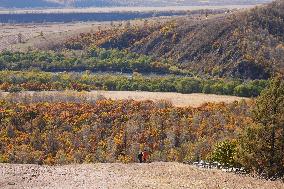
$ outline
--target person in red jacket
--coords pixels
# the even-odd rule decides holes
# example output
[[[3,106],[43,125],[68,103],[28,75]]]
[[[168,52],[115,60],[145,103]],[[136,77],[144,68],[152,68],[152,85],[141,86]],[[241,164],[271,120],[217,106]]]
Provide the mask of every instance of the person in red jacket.
[[[142,153],[142,159],[145,164],[148,160],[149,158],[149,151],[148,153],[145,149]]]

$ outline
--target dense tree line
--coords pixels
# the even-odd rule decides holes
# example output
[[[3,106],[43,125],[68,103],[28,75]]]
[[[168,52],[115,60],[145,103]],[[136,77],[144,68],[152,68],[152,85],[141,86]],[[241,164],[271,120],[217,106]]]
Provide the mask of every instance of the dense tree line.
[[[168,73],[179,74],[190,74],[189,72],[180,69],[171,62],[165,60],[161,61],[156,61],[152,58],[148,56],[129,52],[126,50],[122,50],[110,49],[108,50],[92,47],[84,51],[67,51],[59,53],[51,51],[40,51],[18,52],[10,52],[8,51],[0,53],[0,69],[14,70],[18,71],[36,69],[44,71],[52,71],[56,72],[63,71],[78,71],[78,72],[87,70],[94,71],[110,71],[131,73],[135,71],[147,73],[155,73],[164,74]]]
[[[142,91],[165,92],[176,92],[189,94],[192,93],[220,94],[227,95],[232,95],[246,97],[251,97],[258,96],[267,85],[269,81],[263,80],[242,81],[240,80],[212,79],[204,79],[192,77],[164,76],[142,76],[141,74],[135,73],[129,76],[125,75],[91,74],[90,72],[78,73],[53,73],[32,71],[30,72],[8,71],[0,71],[0,90],[11,92],[18,92],[23,90],[38,91],[63,90],[75,90],[79,91],[102,90],[125,91],[134,91],[138,90]]]

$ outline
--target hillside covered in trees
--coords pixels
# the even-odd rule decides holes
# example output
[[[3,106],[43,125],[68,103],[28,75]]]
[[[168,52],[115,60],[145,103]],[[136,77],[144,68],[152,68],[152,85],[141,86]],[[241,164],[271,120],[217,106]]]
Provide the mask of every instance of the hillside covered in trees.
[[[184,69],[193,70],[201,74],[207,74],[215,76],[225,76],[249,79],[267,79],[276,71],[283,72],[284,66],[284,30],[284,0],[279,0],[268,5],[257,7],[248,11],[243,11],[231,14],[226,14],[219,16],[213,16],[208,19],[194,21],[186,18],[173,20],[165,24],[153,26],[147,26],[137,29],[129,29],[116,32],[104,32],[82,36],[76,40],[68,41],[68,45],[81,43],[84,44],[84,37],[93,42],[98,46],[105,48],[110,48],[127,49],[133,52],[149,55],[156,57],[157,59],[161,57],[176,61]]]
[[[209,104],[199,108],[176,108],[166,103],[123,101],[102,100],[92,104],[61,103],[17,104],[1,102],[0,107],[1,117],[0,142],[0,162],[21,163],[34,163],[57,164],[92,162],[133,162],[136,158],[136,154],[140,149],[147,148],[151,153],[152,160],[162,161],[178,161],[204,159],[212,149],[213,145],[220,140],[237,138],[237,130],[242,128],[241,122],[248,123],[252,120],[248,117],[248,106],[245,102],[228,105],[220,104]]]

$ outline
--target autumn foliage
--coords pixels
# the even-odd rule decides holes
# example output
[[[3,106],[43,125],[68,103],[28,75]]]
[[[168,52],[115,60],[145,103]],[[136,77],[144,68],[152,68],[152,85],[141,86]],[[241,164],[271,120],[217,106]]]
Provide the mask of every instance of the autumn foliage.
[[[96,104],[56,103],[16,104],[1,102],[0,109],[0,162],[19,163],[58,164],[93,162],[134,162],[139,150],[147,149],[151,154],[151,161],[194,161],[200,159],[206,159],[216,143],[228,139],[235,139],[239,131],[252,120],[248,117],[248,105],[244,102],[236,102],[228,105],[222,104],[205,104],[198,108],[176,108],[165,102],[156,102],[148,101],[138,102],[130,100],[121,101],[99,100]]]

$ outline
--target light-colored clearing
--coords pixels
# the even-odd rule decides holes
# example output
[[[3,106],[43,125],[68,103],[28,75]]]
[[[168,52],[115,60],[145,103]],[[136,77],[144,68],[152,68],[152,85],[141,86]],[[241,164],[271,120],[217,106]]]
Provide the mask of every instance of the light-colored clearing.
[[[247,100],[247,98],[238,97],[234,96],[219,95],[209,94],[202,94],[198,93],[190,94],[186,94],[167,92],[153,92],[133,91],[94,91],[90,93],[102,95],[106,98],[108,98],[116,100],[128,99],[139,100],[139,101],[144,100],[151,100],[156,101],[165,100],[170,102],[175,106],[180,107],[184,107],[188,106],[197,107],[203,104],[208,102],[217,103],[223,102],[226,103],[230,103],[236,101]]]
[[[222,95],[206,94],[186,94],[167,92],[155,92],[133,91],[95,91],[87,92],[65,91],[47,91],[37,92],[25,91],[27,92],[16,93],[12,93],[0,92],[0,99],[3,99],[15,102],[41,102],[45,101],[50,102],[79,102],[77,103],[86,102],[93,103],[97,100],[103,98],[117,100],[131,99],[139,101],[150,100],[155,101],[155,102],[164,100],[170,102],[175,106],[180,107],[188,107],[186,106],[198,107],[205,103],[211,102],[212,103],[218,103],[222,102],[227,103],[231,103],[235,101],[248,100],[248,98],[239,97]]]
[[[98,28],[105,29],[110,28],[110,22],[77,22],[73,23],[51,23],[35,24],[31,23],[27,24],[3,24],[0,28],[0,51],[6,49],[15,51],[20,50],[18,51],[27,50],[28,48],[37,49],[41,49],[48,48],[50,46],[62,43],[67,39],[78,35],[81,33],[93,32],[98,30]],[[25,43],[19,43],[19,37],[18,39],[19,32],[22,36],[22,41]],[[43,33],[43,36],[39,35]]]
[[[9,164],[0,164],[0,188],[10,189],[15,188],[62,188],[70,188],[119,189],[130,189],[128,188],[139,189],[151,188],[160,189],[176,189],[180,188],[189,189],[260,189],[283,189],[284,183],[280,181],[268,181],[237,174],[224,172],[220,170],[208,170],[199,168],[184,164],[176,163],[168,163],[156,162],[148,164],[121,164],[117,163],[111,164],[88,164],[76,165],[54,166],[25,165]]]
[[[107,21],[103,22],[83,22],[61,23],[43,23],[39,24],[35,23],[5,24],[0,24],[0,52],[4,50],[21,51],[25,51],[29,49],[35,49],[46,50],[63,43],[67,40],[71,38],[75,37],[82,33],[93,33],[99,30],[105,30],[120,26],[124,28],[126,21],[116,21],[112,22]],[[150,25],[158,20],[161,22],[167,21],[170,18],[162,18],[147,18]],[[132,20],[131,23],[132,26],[138,26],[144,23],[143,18],[138,20]],[[19,43],[19,35],[21,33],[22,43]]]

